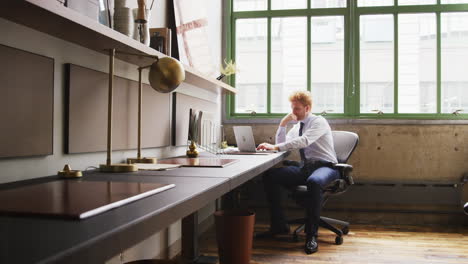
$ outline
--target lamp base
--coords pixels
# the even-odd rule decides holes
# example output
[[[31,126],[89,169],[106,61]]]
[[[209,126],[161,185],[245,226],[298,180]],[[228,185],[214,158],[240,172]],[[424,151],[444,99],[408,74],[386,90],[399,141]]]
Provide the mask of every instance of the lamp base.
[[[109,164],[111,165],[104,164],[100,164],[100,171],[103,172],[133,172],[138,171],[138,167],[136,165],[130,164]]]
[[[71,167],[67,164],[63,167],[65,168],[61,171],[57,171],[59,172],[57,173],[59,177],[68,178],[79,178],[83,176],[81,171],[79,170],[71,170]]]
[[[141,158],[127,158],[127,163],[130,164],[141,163],[152,164],[156,164],[157,162],[157,158],[151,157],[145,157]]]

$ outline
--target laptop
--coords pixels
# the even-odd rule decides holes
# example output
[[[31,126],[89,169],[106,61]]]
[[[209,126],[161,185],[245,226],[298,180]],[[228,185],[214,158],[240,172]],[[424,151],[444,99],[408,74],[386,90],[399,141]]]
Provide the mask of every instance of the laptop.
[[[232,150],[227,152],[227,154],[235,154],[239,155],[246,154],[269,154],[279,152],[275,150],[256,150],[256,147],[251,126],[234,126],[233,128],[238,150]]]

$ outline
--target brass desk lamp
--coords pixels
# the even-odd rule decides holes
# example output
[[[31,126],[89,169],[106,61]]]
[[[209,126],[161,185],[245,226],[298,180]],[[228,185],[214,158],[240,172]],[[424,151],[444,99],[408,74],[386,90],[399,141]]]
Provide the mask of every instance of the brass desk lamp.
[[[151,65],[140,67],[138,68],[139,74],[138,112],[138,150],[137,157],[128,159],[128,163],[155,163],[156,159],[154,158],[141,158],[141,113],[142,91],[142,79],[141,74],[143,69],[150,68],[149,77],[150,86],[155,90],[162,93],[169,93],[176,89],[185,79],[185,71],[182,64],[176,59],[169,57],[160,58],[156,56],[130,53],[109,49],[109,83],[108,106],[107,153],[107,157],[106,164],[100,164],[100,170],[104,172],[129,172],[139,170],[135,164],[111,164],[112,140],[112,108],[114,65],[115,52],[123,54],[135,56],[142,56],[156,59]]]

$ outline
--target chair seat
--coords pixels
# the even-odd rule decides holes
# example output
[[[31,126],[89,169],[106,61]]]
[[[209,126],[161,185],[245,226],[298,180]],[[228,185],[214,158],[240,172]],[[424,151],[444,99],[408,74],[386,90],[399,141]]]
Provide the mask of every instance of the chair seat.
[[[331,196],[339,194],[346,191],[346,190],[349,186],[349,185],[345,180],[341,179],[338,179],[333,181],[329,184],[323,189],[325,197],[326,196]],[[299,185],[294,187],[290,190],[293,192],[293,197],[296,198],[300,198],[305,197],[306,194],[308,190],[306,185]]]

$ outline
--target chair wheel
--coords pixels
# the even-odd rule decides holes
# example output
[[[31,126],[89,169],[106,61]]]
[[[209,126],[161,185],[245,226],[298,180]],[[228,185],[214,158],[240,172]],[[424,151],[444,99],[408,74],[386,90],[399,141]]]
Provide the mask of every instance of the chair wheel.
[[[343,242],[343,238],[341,236],[337,236],[335,239],[335,243],[338,245],[341,245]]]
[[[344,228],[341,230],[344,235],[345,235],[349,233],[349,229],[346,225],[346,227],[342,227]]]

